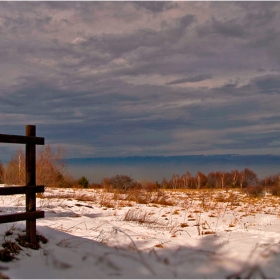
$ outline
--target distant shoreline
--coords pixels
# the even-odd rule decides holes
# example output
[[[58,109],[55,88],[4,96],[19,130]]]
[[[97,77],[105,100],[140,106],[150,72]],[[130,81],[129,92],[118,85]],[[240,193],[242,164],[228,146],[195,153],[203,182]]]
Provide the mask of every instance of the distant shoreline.
[[[240,163],[241,161],[245,164],[248,163],[248,164],[252,163],[257,164],[258,162],[261,164],[265,163],[276,164],[280,164],[280,155],[249,155],[227,154],[221,155],[194,155],[172,156],[139,156],[117,157],[103,157],[81,158],[70,158],[66,159],[69,164],[73,164],[77,163],[81,164],[96,163],[130,163],[138,163],[155,162],[159,163],[170,162],[174,162],[181,163],[186,162],[209,163],[213,162],[220,163]]]
[[[73,158],[65,159],[72,174],[78,177],[85,175],[92,182],[100,182],[103,177],[113,176],[117,174],[124,174],[131,175],[134,179],[139,180],[145,179],[147,180],[160,181],[164,178],[171,178],[172,174],[177,174],[181,175],[188,171],[193,175],[200,171],[206,174],[213,171],[221,171],[242,170],[247,167],[252,170],[257,174],[260,179],[266,176],[277,174],[280,172],[280,156],[268,155],[241,155],[226,154],[222,155],[195,155],[173,156],[142,156],[120,157],[108,157],[86,158]]]

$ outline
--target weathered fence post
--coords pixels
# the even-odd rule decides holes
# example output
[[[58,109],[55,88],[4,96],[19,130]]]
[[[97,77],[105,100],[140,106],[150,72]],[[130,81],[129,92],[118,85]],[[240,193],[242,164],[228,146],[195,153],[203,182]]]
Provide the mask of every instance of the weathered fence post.
[[[44,218],[44,211],[36,211],[36,193],[44,193],[44,185],[36,185],[36,145],[44,145],[44,138],[40,137],[36,137],[36,126],[32,125],[26,125],[26,136],[12,135],[0,134],[0,143],[26,144],[26,186],[6,186],[0,188],[0,196],[3,195],[26,194],[26,212],[19,212],[0,215],[0,223],[8,223],[26,220],[26,237],[28,242],[36,248],[37,247],[36,228],[36,219]]]
[[[26,144],[26,183],[27,189],[31,186],[36,186],[36,145],[34,144]],[[31,220],[26,220],[26,235],[27,241],[31,243],[32,244],[36,244],[36,219],[29,219]],[[36,193],[35,191],[31,191],[30,187],[30,191],[27,191],[26,196],[26,212],[32,212],[36,211]],[[36,137],[36,126],[34,125],[27,125],[26,128],[26,136],[29,136]]]

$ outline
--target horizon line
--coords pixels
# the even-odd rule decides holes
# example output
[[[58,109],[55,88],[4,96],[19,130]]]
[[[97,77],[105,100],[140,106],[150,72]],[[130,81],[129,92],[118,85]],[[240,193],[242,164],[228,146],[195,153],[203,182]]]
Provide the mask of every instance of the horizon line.
[[[211,154],[207,155],[203,154],[194,154],[196,155],[191,154],[188,154],[184,155],[168,155],[170,156],[158,155],[151,156],[149,155],[145,155],[121,156],[111,156],[83,157],[72,157],[66,158],[67,160],[84,159],[120,159],[139,158],[165,158],[184,157],[214,157],[225,156],[244,157],[268,157],[266,156],[275,157],[280,157],[280,155],[266,154],[248,154],[244,155],[240,154]]]

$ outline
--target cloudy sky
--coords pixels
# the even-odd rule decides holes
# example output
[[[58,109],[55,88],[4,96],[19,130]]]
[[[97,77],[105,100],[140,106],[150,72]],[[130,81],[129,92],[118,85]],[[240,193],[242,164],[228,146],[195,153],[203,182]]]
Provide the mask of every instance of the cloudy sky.
[[[261,154],[280,154],[280,2],[83,2],[0,2],[0,134],[23,134],[25,124],[37,124],[37,135],[45,137],[46,143],[63,146],[68,152],[68,157],[163,156],[197,154],[238,154],[242,155]]]

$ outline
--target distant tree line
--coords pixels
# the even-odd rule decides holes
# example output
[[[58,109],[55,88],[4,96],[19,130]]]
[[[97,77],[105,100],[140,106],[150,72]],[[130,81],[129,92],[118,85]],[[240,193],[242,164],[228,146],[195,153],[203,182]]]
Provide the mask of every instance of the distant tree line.
[[[118,175],[111,177],[107,177],[103,178],[101,184],[93,184],[92,187],[103,187],[107,188],[109,187],[127,190],[128,189],[137,187],[140,188],[145,188],[149,189],[153,188],[176,189],[190,189],[213,188],[245,188],[249,186],[256,186],[266,182],[267,185],[272,184],[277,180],[278,176],[273,176],[269,177],[264,180],[259,180],[256,174],[251,170],[247,168],[241,171],[235,170],[228,172],[220,172],[222,171],[211,172],[207,175],[199,171],[193,177],[189,171],[182,175],[173,174],[170,180],[163,178],[162,183],[156,182],[147,182],[143,183],[137,182],[128,175]]]
[[[89,180],[84,176],[78,179],[74,179],[67,171],[65,158],[65,150],[59,147],[53,150],[48,144],[37,152],[36,167],[36,181],[38,185],[44,185],[47,187],[69,187],[92,188],[107,188],[120,189],[124,191],[135,188],[139,188],[151,191],[162,188],[165,189],[198,189],[209,188],[214,189],[233,188],[250,189],[262,191],[268,188],[272,194],[280,195],[280,173],[275,175],[271,175],[261,179],[258,178],[257,174],[248,168],[241,170],[233,170],[229,172],[221,171],[217,171],[206,174],[200,171],[193,175],[187,171],[184,175],[173,174],[170,179],[163,178],[161,182],[138,182],[128,175],[116,175],[112,177],[104,177],[101,184],[97,183],[90,184]],[[12,157],[10,161],[5,165],[0,162],[0,184],[15,185],[25,185],[25,154],[20,148]]]
[[[196,175],[192,176],[188,171],[181,176],[177,174],[173,174],[170,180],[163,179],[161,183],[161,187],[166,188],[173,188],[171,189],[184,188],[196,189],[205,188],[221,188],[230,187],[235,188],[239,187],[240,188],[244,188],[248,186],[257,185],[261,182],[260,181],[257,176],[252,170],[246,168],[242,171],[234,170],[230,172],[225,172],[221,171],[211,172],[207,175],[198,170]]]
[[[169,180],[163,178],[162,182],[136,182],[131,176],[125,175],[116,175],[112,177],[104,177],[100,185],[95,183],[90,186],[93,188],[107,188],[126,190],[137,188],[149,191],[153,191],[159,189],[219,189],[238,188],[243,189],[247,194],[255,196],[265,194],[265,191],[269,192],[274,195],[280,195],[280,174],[272,175],[266,177],[262,179],[258,178],[256,173],[246,167],[244,170],[233,170],[229,172],[218,171],[205,174],[199,170],[193,177],[189,171],[182,175],[173,174]]]

